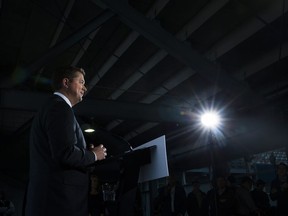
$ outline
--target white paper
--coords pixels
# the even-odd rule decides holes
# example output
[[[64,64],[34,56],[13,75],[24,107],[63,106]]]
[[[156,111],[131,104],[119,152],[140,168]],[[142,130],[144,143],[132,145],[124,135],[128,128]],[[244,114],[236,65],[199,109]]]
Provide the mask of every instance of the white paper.
[[[157,179],[164,177],[169,176],[169,175],[166,150],[166,142],[165,137],[164,135],[160,137],[148,142],[133,149],[134,150],[155,146],[155,148],[151,148],[151,163],[141,166],[139,176],[138,183],[139,183],[152,180]]]

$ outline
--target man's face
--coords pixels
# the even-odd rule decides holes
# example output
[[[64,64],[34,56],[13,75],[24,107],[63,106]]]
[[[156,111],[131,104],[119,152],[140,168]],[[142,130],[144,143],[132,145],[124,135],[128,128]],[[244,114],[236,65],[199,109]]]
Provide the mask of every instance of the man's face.
[[[67,91],[68,97],[71,102],[72,105],[74,105],[82,101],[82,99],[84,95],[87,90],[85,86],[85,80],[83,74],[79,72],[77,72],[77,76],[72,79],[69,79]]]

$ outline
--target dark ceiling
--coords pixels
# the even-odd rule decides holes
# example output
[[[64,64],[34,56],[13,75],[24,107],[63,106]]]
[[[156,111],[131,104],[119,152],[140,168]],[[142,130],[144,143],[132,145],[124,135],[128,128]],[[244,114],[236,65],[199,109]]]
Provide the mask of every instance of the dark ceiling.
[[[132,0],[128,1],[120,0],[2,0],[0,6],[1,50],[0,113],[1,151],[1,171],[10,175],[21,175],[27,173],[28,155],[28,138],[31,121],[38,108],[51,92],[50,85],[51,74],[56,67],[67,65],[74,65],[84,68],[89,89],[84,101],[75,107],[75,112],[80,123],[91,123],[105,136],[110,136],[114,146],[129,142],[133,148],[162,135],[166,136],[168,160],[171,167],[182,170],[205,166],[209,162],[207,137],[199,125],[199,114],[205,109],[218,109],[224,120],[216,147],[218,158],[233,159],[244,156],[287,146],[288,134],[288,14],[288,0],[280,0]],[[97,142],[94,137],[86,137]]]

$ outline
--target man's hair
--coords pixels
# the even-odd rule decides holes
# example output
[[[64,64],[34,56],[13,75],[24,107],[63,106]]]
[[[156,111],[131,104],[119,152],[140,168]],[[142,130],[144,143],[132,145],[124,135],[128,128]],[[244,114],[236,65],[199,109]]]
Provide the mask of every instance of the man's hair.
[[[58,69],[53,73],[52,80],[52,86],[53,90],[57,90],[61,89],[62,85],[62,80],[65,78],[72,79],[76,77],[76,73],[79,72],[83,74],[84,77],[85,75],[85,71],[81,68],[76,67],[72,66],[67,66],[69,67],[63,67]]]
[[[288,169],[287,164],[283,163],[285,162],[280,162],[278,165],[278,167],[281,166],[287,167],[285,168]]]

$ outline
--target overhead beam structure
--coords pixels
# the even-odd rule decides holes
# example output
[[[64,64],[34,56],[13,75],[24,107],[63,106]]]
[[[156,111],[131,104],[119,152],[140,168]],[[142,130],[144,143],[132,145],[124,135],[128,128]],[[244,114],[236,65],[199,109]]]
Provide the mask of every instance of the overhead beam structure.
[[[101,14],[85,25],[78,30],[73,34],[69,36],[65,39],[49,49],[46,53],[36,60],[31,64],[26,67],[23,68],[26,72],[30,74],[44,66],[52,60],[56,58],[65,51],[73,45],[94,31],[98,28],[104,23],[108,21],[113,15],[114,17],[114,13],[108,10],[104,10]]]
[[[111,0],[90,0],[99,6],[104,5],[115,13],[122,22],[138,32],[156,45],[165,50],[172,56],[173,56],[197,72],[201,76],[212,84],[216,84],[224,91],[228,94],[232,95],[237,98],[241,97],[245,98],[245,102],[254,106],[265,103],[264,99],[251,90],[247,84],[237,80],[230,76],[217,65],[202,56],[194,50],[187,43],[177,40],[176,37],[170,34],[162,28],[155,22],[146,18],[146,17],[128,5],[127,1]]]

